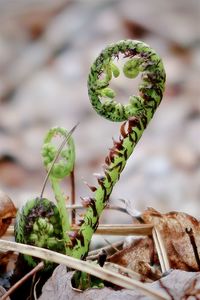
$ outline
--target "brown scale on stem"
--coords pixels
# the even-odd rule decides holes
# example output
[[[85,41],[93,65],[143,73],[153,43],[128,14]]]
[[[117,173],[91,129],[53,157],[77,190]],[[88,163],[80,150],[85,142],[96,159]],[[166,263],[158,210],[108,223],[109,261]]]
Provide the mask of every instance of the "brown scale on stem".
[[[106,170],[105,168],[104,172],[106,176],[109,183],[113,182],[112,181],[111,177],[109,173],[109,170]]]
[[[95,199],[90,197],[85,197],[80,199],[82,199],[82,202],[83,206],[87,208],[87,207],[91,207],[93,211],[95,217],[96,215],[97,217],[97,212],[95,203]]]
[[[100,185],[103,184],[104,179],[105,181],[105,176],[101,174],[95,173],[94,175],[97,179],[97,180]]]
[[[86,181],[84,181],[85,185],[87,185],[88,188],[93,192],[94,192],[98,189],[94,186],[89,185]]]
[[[106,156],[105,161],[106,165],[109,165],[111,162],[109,156]]]
[[[90,206],[90,204],[91,198],[89,197],[81,197],[81,201],[84,208],[85,207],[86,208]]]
[[[124,122],[121,126],[120,131],[120,133],[123,139],[127,137],[127,133],[125,127],[126,127],[126,123],[128,122]]]
[[[110,153],[114,158],[115,155],[121,157],[123,156],[123,153],[122,153],[117,149],[114,147],[112,148],[110,148]]]
[[[72,248],[75,247],[78,243],[79,240],[81,244],[82,247],[84,244],[84,240],[83,236],[81,232],[73,231],[74,232],[69,232],[70,242],[71,240],[71,245],[68,247]]]
[[[114,147],[118,150],[123,150],[124,146],[123,148],[123,145],[121,141],[118,141],[114,140],[114,137],[113,139],[113,143]]]
[[[78,221],[78,226],[81,226],[84,222],[84,220],[82,219]]]

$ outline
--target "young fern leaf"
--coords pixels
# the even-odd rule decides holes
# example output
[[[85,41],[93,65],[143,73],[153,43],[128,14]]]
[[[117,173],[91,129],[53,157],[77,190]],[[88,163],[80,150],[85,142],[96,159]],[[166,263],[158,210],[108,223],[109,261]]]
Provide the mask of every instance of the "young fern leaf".
[[[64,241],[65,245],[70,244],[70,239],[68,233],[70,230],[70,226],[69,217],[68,213],[66,209],[66,202],[64,194],[61,189],[60,182],[61,180],[70,175],[74,168],[75,160],[75,148],[74,143],[72,137],[68,133],[65,128],[57,127],[53,127],[55,128],[50,129],[45,138],[44,143],[42,149],[42,154],[44,165],[49,175],[49,177],[56,200],[59,213],[61,220],[63,236]],[[58,157],[58,152],[56,148],[51,142],[53,138],[58,135],[64,137],[64,140],[62,144],[67,142],[67,147],[62,149],[59,154],[61,158],[57,163],[56,161]],[[68,246],[66,248],[66,254],[70,255]]]
[[[108,201],[113,188],[119,179],[121,173],[140,138],[152,117],[162,98],[165,84],[165,71],[161,60],[154,50],[142,42],[129,40],[124,40],[117,43],[110,45],[103,50],[92,65],[88,79],[88,91],[91,104],[98,114],[112,121],[126,121],[122,125],[120,131],[120,137],[118,142],[114,142],[113,146],[105,159],[106,165],[103,176],[97,176],[98,186],[94,194],[93,198],[87,199],[86,205],[88,208],[81,224],[80,230],[73,235],[72,244],[72,256],[76,258],[84,259],[87,255],[92,236],[98,226],[100,216]],[[129,78],[135,78],[138,73],[142,72],[141,81],[138,95],[131,95],[129,103],[124,105],[117,103],[114,99],[101,102],[101,93],[99,93],[99,85],[100,77],[105,72],[107,72],[106,65],[112,66],[114,59],[119,57],[120,54],[127,59],[123,70],[125,75]],[[106,88],[108,88],[109,81],[108,74],[105,73],[107,85]]]
[[[43,154],[44,163],[47,169],[47,175],[44,181],[42,189],[41,196],[27,201],[22,210],[18,212],[15,225],[15,238],[17,242],[28,244],[53,250],[62,253],[68,254],[66,244],[71,242],[67,233],[70,229],[69,225],[67,212],[65,206],[65,199],[59,186],[59,180],[68,175],[73,168],[74,160],[75,156],[74,151],[74,145],[71,136],[77,125],[75,125],[68,134],[65,129],[56,127],[50,130],[46,137],[42,152]],[[43,197],[44,190],[49,177],[53,181],[52,185],[58,202],[58,208],[54,203]],[[55,134],[60,134],[65,137],[58,150],[50,143]],[[30,266],[35,267],[39,261],[31,256],[24,255],[24,258]],[[53,264],[46,261],[45,266],[45,270],[52,268]],[[61,151],[61,159],[57,164],[56,162]],[[67,142],[69,146],[69,149],[63,149]]]
[[[98,114],[110,120],[119,122],[126,121],[121,125],[119,141],[114,141],[113,145],[105,159],[106,164],[103,175],[97,175],[98,187],[92,189],[95,195],[91,198],[83,198],[84,206],[87,206],[87,210],[79,230],[68,234],[70,227],[68,216],[65,207],[65,200],[59,184],[61,179],[68,175],[72,172],[75,158],[73,141],[69,140],[67,149],[61,151],[61,160],[57,162],[57,152],[51,141],[55,134],[61,134],[67,139],[67,132],[62,128],[55,128],[49,131],[46,137],[42,152],[45,167],[48,173],[44,186],[49,176],[57,201],[58,207],[47,199],[43,198],[37,198],[32,200],[26,204],[21,213],[18,214],[15,231],[16,241],[46,248],[73,256],[74,258],[84,259],[87,255],[92,236],[98,226],[100,216],[106,206],[114,186],[119,179],[121,173],[125,167],[128,159],[132,153],[142,134],[153,116],[156,109],[160,103],[164,91],[165,81],[165,71],[161,60],[154,50],[142,42],[129,40],[122,40],[117,43],[110,45],[103,50],[92,65],[88,79],[88,93],[92,105]],[[109,86],[111,79],[119,76],[120,71],[113,61],[120,56],[126,59],[125,63],[123,67],[123,72],[126,77],[133,79],[141,72],[141,80],[138,95],[129,95],[129,102],[124,105],[115,101],[116,93]],[[35,260],[31,257],[27,256],[27,260],[31,266],[35,266]]]

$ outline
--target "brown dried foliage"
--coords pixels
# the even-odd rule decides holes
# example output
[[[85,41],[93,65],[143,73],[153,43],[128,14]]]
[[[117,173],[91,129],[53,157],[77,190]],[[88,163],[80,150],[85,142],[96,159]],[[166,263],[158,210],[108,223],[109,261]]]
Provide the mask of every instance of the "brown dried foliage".
[[[140,217],[144,224],[151,224],[158,229],[163,239],[170,265],[170,268],[175,269],[179,269],[187,271],[199,271],[199,268],[197,258],[194,252],[194,246],[197,248],[197,255],[200,254],[200,224],[198,220],[188,214],[180,212],[170,212],[165,214],[164,215],[152,208],[148,208]],[[161,276],[161,272],[158,266],[159,264],[158,258],[152,237],[147,237],[145,238],[140,238],[133,241],[131,245],[111,256],[108,260],[128,268],[152,279],[156,279]],[[193,234],[194,245],[192,245],[190,235],[186,232],[188,228]]]
[[[161,274],[161,272],[158,267],[158,263],[159,265],[157,254],[156,254],[152,238],[150,237],[146,237],[148,238],[141,238],[135,239],[131,245],[131,246],[127,247],[111,256],[107,261],[118,264],[122,266],[126,267],[146,277],[150,278],[154,280],[160,278]]]
[[[0,191],[0,237],[5,234],[6,231],[10,224],[11,224],[12,220],[16,215],[16,209],[12,201],[4,192]]]
[[[181,212],[171,212],[164,214],[159,213],[159,212],[152,208],[149,208],[143,213],[141,217],[144,223],[150,223],[157,227],[161,234],[163,238],[167,252],[170,263],[170,267],[174,269],[181,269],[187,271],[199,271],[199,267],[196,260],[192,244],[188,235],[186,232],[186,229],[192,229],[197,249],[199,249],[198,253],[200,254],[200,224],[198,220],[191,216],[185,213]]]

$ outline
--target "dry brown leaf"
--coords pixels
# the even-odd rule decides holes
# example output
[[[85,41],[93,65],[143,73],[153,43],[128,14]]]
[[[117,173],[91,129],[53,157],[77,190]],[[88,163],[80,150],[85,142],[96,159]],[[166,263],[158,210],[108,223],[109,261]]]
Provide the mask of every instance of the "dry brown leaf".
[[[132,242],[131,246],[127,247],[111,256],[106,260],[108,261],[123,266],[132,270],[142,275],[150,278],[154,280],[160,278],[161,274],[161,272],[158,267],[156,268],[152,268],[152,264],[157,265],[159,264],[157,254],[156,254],[152,238],[148,237],[146,238],[140,238],[136,239]]]
[[[5,287],[0,286],[0,297],[2,297],[6,292],[7,291],[3,288]],[[10,300],[10,297],[8,297],[7,300]]]
[[[71,300],[69,299],[78,300],[89,300],[93,299],[98,300],[140,300],[147,300],[152,299],[148,296],[145,296],[137,290],[133,291],[126,289],[119,290],[117,291],[110,288],[96,289],[91,289],[81,293],[76,292],[71,289],[71,280],[72,272],[67,273],[65,265],[59,265],[55,270],[52,276],[46,283],[43,287],[42,294],[38,300],[58,300]],[[197,294],[197,289],[200,284],[200,274],[196,273],[174,270],[167,276],[153,283],[147,284],[148,286],[153,288],[158,291],[167,292],[169,299],[189,299],[185,297],[186,293],[192,295],[191,287],[195,285],[195,291]]]
[[[12,272],[15,266],[15,265],[17,258],[17,254],[12,251],[8,251],[6,252],[0,253],[0,274],[2,274],[6,272]]]
[[[0,253],[0,286],[5,287],[6,289],[10,288],[10,280],[11,276],[13,273],[15,268],[18,255],[12,251],[6,251],[8,252]]]
[[[197,250],[200,256],[200,224],[198,220],[188,214],[181,212],[171,212],[164,214],[161,213],[152,208],[149,208],[141,214],[140,217],[144,224],[151,224],[158,229],[162,238],[163,242],[169,262],[170,268],[175,269],[179,269],[187,271],[199,271],[199,268],[192,244],[189,236],[186,232],[186,229],[190,228],[192,230]],[[161,275],[160,268],[158,268],[159,262],[158,257],[152,237],[147,237],[133,240],[132,244],[108,258],[108,261],[123,266],[152,279],[158,279]]]
[[[103,268],[111,271],[116,272],[118,273],[142,282],[152,282],[152,280],[147,277],[144,276],[131,270],[130,268],[126,268],[122,266],[118,265],[120,264],[116,264],[109,262],[105,262]]]
[[[95,264],[91,263],[81,260],[59,253],[46,249],[23,244],[4,240],[0,240],[0,247],[6,250],[10,250],[15,251],[20,253],[37,257],[43,260],[51,261],[65,265],[69,268],[78,270],[94,276],[108,282],[121,287],[126,288],[130,290],[139,289],[144,294],[155,299],[169,300],[169,297],[164,292],[156,291],[151,288],[147,286],[143,283],[136,280],[128,277],[124,275],[107,270]]]
[[[4,192],[0,191],[0,237],[4,235],[7,229],[11,223],[13,218],[16,216],[16,209],[12,201]],[[11,251],[6,251],[8,252],[0,252],[0,280],[2,285],[5,286],[9,286],[9,278],[11,273],[12,273],[16,263],[17,255],[15,254]]]
[[[199,270],[190,239],[186,232],[186,228],[190,228],[192,229],[199,255],[200,255],[200,224],[198,220],[191,216],[185,213],[181,212],[171,212],[164,214],[159,213],[159,212],[152,208],[148,208],[141,216],[145,224],[151,224],[157,227],[161,234],[164,241],[168,256],[171,269],[180,269],[188,271],[199,271]]]
[[[16,211],[17,211],[12,201],[4,192],[0,191],[0,237],[4,234],[11,223],[13,217],[14,218],[16,215]]]

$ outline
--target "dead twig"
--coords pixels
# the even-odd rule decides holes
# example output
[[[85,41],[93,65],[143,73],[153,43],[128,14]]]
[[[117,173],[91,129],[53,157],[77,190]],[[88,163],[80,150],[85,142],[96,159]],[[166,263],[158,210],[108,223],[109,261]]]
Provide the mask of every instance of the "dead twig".
[[[149,283],[153,282],[153,280],[136,272],[132,270],[117,264],[110,262],[105,262],[104,266],[104,270],[105,269],[117,272],[120,274],[122,274],[129,277],[130,278],[140,281],[145,282],[149,282]]]
[[[136,235],[142,236],[151,235],[152,233],[153,226],[150,224],[127,224],[129,225],[121,224],[102,224],[101,226],[100,224],[95,233],[95,234],[102,235],[117,235],[121,236]],[[9,236],[13,236],[14,232],[14,227],[12,226],[10,226],[7,231],[5,235],[1,238],[5,238]],[[80,228],[80,226],[75,225],[70,229],[73,231],[78,231]]]
[[[110,244],[111,249],[112,248],[117,252],[119,252],[119,249],[116,248],[115,245],[108,240],[104,238],[104,240],[109,246]]]
[[[76,200],[74,199],[76,199],[75,194],[75,182],[74,169],[73,169],[70,175],[71,187],[71,204],[72,206],[75,205]],[[71,221],[72,225],[75,225],[76,223],[76,210],[74,209],[72,209],[71,214]]]
[[[163,240],[159,231],[156,227],[153,227],[152,232],[152,234],[155,245],[157,251],[160,264],[162,273],[169,271],[170,267],[169,261],[168,258],[167,253]]]
[[[120,241],[115,243],[113,243],[111,248],[111,246],[107,246],[94,250],[89,252],[87,258],[85,258],[91,260],[95,260],[97,259],[100,252],[104,250],[105,251],[110,255],[113,254],[113,244],[114,246],[114,247],[121,248],[122,248],[123,242],[124,241]]]
[[[196,262],[198,266],[198,267],[200,271],[200,259],[196,243],[194,235],[192,228],[186,228],[185,230],[189,237],[191,245],[192,245],[193,250]]]
[[[118,235],[122,236],[135,235],[141,235],[145,236],[147,235],[151,235],[152,233],[153,226],[150,224],[127,224],[129,225],[121,224],[105,224],[103,225],[99,225],[99,226],[96,231],[95,234],[106,235]],[[77,231],[81,228],[78,226],[74,226],[73,225],[72,230]]]
[[[64,264],[70,268],[85,272],[92,275],[122,287],[130,289],[138,289],[144,294],[149,296],[147,297],[153,297],[153,299],[168,300],[170,299],[168,295],[160,291],[155,290],[152,288],[140,282],[110,271],[100,267],[100,266],[89,263],[88,262],[71,257],[55,252],[45,249],[37,247],[22,244],[8,241],[0,240],[0,248],[3,248],[5,250],[9,250],[16,251],[28,255],[37,257],[41,259],[51,261],[60,264]]]
[[[37,296],[36,289],[38,284],[40,280],[40,278],[38,278],[38,279],[34,285],[33,296],[34,294],[34,299],[37,300],[38,299]]]
[[[43,269],[44,265],[44,262],[41,262],[28,273],[13,285],[1,298],[1,300],[6,300],[7,296],[8,297],[18,288],[29,278],[34,275],[34,274],[42,269]],[[11,242],[15,244],[17,243]],[[14,249],[14,247],[12,248]],[[12,250],[14,251],[16,250]]]

